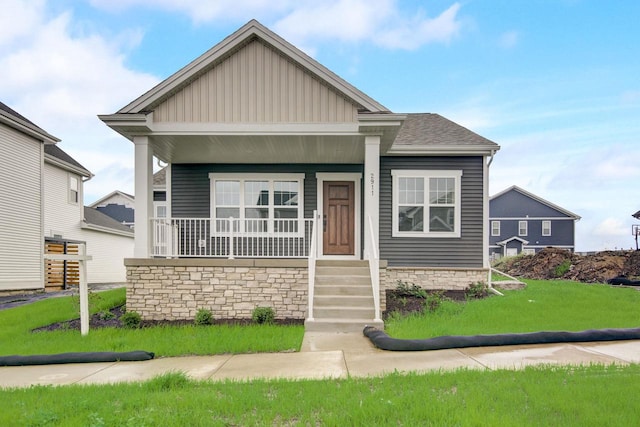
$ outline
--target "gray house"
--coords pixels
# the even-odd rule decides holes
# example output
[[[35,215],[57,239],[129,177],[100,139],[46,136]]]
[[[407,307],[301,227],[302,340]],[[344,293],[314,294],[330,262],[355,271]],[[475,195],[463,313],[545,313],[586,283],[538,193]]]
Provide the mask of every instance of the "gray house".
[[[516,186],[512,186],[490,198],[489,256],[493,259],[521,254],[533,254],[546,247],[554,247],[575,251],[575,223],[581,217],[573,213]]]
[[[100,120],[135,144],[135,258],[125,260],[128,270],[127,305],[147,319],[192,318],[200,307],[212,310],[216,318],[247,318],[256,306],[271,306],[279,318],[305,319],[307,328],[331,330],[361,329],[364,324],[381,324],[380,312],[384,307],[384,290],[404,279],[429,288],[461,289],[488,277],[488,166],[500,146],[437,114],[395,114],[259,23],[251,21],[198,58],[115,113],[100,116]],[[166,163],[166,218],[157,218],[154,212],[153,157]]]

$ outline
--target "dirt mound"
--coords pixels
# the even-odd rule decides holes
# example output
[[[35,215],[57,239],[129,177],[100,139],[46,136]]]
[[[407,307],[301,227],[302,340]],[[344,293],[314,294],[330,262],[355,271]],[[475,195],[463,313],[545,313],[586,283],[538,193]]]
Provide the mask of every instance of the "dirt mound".
[[[532,279],[563,279],[591,283],[604,283],[609,279],[623,274],[631,279],[640,278],[640,251],[605,251],[590,255],[578,255],[566,250],[554,248],[546,248],[534,255],[524,255],[500,260],[493,266],[497,269],[513,276]]]

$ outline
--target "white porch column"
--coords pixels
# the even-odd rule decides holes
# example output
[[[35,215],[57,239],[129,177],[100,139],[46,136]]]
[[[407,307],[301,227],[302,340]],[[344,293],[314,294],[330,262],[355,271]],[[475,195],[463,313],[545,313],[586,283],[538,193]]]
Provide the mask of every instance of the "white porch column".
[[[150,251],[150,242],[151,236],[149,219],[152,215],[153,209],[153,187],[152,183],[153,169],[153,151],[149,143],[149,137],[145,136],[135,136],[133,141],[135,146],[135,211],[134,222],[135,228],[134,251],[134,257],[139,258],[148,258]]]
[[[372,243],[371,232],[369,228],[369,217],[371,217],[373,228],[373,234],[375,241],[375,250],[379,257],[379,198],[380,150],[380,136],[365,136],[364,183],[364,228],[364,258],[369,260],[373,241]]]

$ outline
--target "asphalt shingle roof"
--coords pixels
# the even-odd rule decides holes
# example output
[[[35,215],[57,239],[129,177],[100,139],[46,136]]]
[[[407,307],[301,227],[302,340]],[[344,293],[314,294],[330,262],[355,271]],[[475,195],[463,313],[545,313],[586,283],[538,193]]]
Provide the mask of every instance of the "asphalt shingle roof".
[[[49,155],[87,172],[87,176],[91,176],[91,172],[74,159],[68,154],[61,149],[56,145],[44,145],[44,152]]]
[[[133,230],[129,227],[120,223],[114,219],[103,213],[98,211],[97,209],[85,206],[84,209],[84,219],[87,224],[93,225],[101,227],[108,228],[115,230],[129,233],[133,235]]]
[[[438,146],[492,146],[499,147],[496,143],[475,133],[464,127],[435,113],[411,113],[406,115],[406,118],[393,144],[395,146],[425,146],[429,145]]]

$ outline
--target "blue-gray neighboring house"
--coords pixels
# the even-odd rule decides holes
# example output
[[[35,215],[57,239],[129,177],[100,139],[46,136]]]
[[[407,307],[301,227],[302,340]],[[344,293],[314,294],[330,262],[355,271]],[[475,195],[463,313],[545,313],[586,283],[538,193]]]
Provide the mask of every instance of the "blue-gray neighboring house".
[[[579,220],[580,216],[529,192],[516,186],[512,186],[490,198],[489,221],[489,254],[491,259],[495,259],[505,256],[514,256],[521,253],[528,254],[534,254],[546,247],[555,247],[575,251],[575,222]]]

